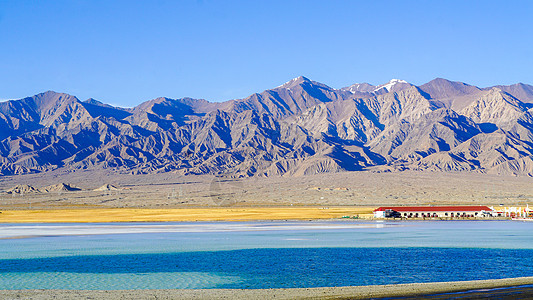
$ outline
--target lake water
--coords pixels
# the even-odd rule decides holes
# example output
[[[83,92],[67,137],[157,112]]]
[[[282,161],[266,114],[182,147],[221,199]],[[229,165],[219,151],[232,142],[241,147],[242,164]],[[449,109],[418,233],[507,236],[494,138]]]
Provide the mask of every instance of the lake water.
[[[510,277],[533,276],[533,223],[513,221],[435,221],[421,222],[303,221],[299,222],[270,222],[156,223],[56,224],[0,224],[0,289],[157,289],[198,288],[276,288],[342,286],[505,278]]]

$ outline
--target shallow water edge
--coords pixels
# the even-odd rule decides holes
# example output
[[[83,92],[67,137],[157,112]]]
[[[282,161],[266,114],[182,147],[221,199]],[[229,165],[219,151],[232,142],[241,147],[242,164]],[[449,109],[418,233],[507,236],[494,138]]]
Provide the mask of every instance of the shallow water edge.
[[[422,296],[437,299],[445,299],[451,295],[441,295],[447,293],[454,293],[469,292],[462,295],[452,295],[464,299],[474,299],[481,295],[488,299],[493,295],[497,295],[498,299],[510,299],[529,295],[533,295],[533,277],[512,278],[487,280],[423,283],[388,285],[360,286],[317,288],[271,289],[211,289],[189,290],[185,289],[167,290],[39,290],[0,290],[0,297],[5,299],[14,298],[30,298],[35,300],[56,298],[81,299],[186,299],[245,299],[249,300],[270,298],[281,299],[377,299],[381,298],[392,299],[399,297],[418,297]],[[505,297],[507,292],[511,298]]]

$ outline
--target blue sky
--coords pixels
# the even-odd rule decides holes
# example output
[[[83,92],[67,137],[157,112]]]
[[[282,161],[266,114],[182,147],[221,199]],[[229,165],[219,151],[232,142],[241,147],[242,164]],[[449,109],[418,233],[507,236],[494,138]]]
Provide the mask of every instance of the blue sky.
[[[498,84],[533,83],[533,1],[221,1],[92,1],[86,0],[44,1],[0,0],[0,100],[20,98],[48,90],[71,93],[82,100],[92,97],[107,103],[130,107],[159,96],[175,98],[191,97],[217,101],[239,98],[274,87],[300,74],[338,89],[357,82],[381,84],[395,77],[419,85],[438,77],[465,82],[483,87]]]

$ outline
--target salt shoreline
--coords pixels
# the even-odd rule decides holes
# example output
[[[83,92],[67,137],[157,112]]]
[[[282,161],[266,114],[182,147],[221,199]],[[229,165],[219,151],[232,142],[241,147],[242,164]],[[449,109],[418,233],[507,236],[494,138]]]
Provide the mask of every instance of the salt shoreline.
[[[195,290],[191,289],[165,290],[0,290],[0,297],[4,299],[35,299],[35,300],[56,298],[61,299],[65,298],[72,299],[192,299],[244,299],[248,300],[273,298],[274,299],[362,299],[388,297],[416,296],[458,292],[480,289],[489,289],[520,286],[533,284],[533,277],[519,277],[502,279],[467,281],[422,283],[387,285],[360,286],[340,287],[310,288],[278,289],[201,289]]]

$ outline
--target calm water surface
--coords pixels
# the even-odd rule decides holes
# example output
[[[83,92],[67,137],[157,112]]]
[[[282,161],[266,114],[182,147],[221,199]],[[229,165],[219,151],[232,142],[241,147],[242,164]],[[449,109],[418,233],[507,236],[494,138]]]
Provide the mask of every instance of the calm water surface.
[[[171,223],[40,224],[0,224],[0,289],[157,289],[190,288],[275,288],[337,286],[486,279],[526,276],[533,276],[533,223],[512,221],[442,221],[420,222],[384,222],[328,221],[321,222]]]

